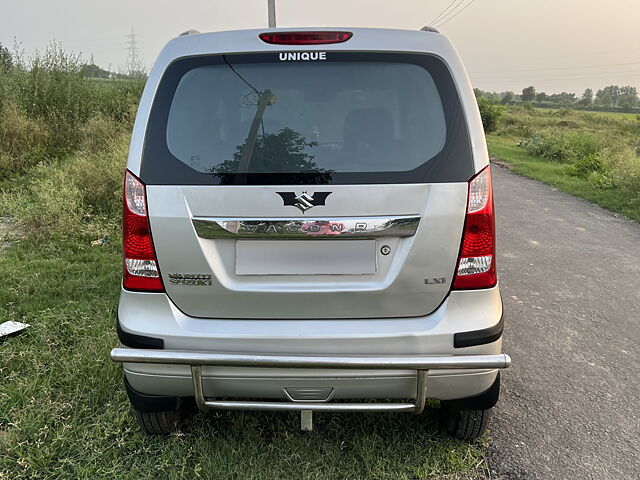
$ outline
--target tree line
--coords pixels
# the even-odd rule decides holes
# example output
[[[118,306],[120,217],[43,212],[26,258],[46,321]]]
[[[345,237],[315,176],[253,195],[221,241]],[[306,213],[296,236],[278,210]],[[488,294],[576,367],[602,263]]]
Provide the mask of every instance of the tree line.
[[[537,92],[534,86],[525,87],[519,95],[512,91],[496,92],[485,91],[475,88],[474,91],[477,98],[483,98],[495,104],[512,105],[518,103],[525,103],[539,107],[556,108],[569,107],[578,109],[617,112],[640,113],[640,102],[637,88],[632,86],[609,85],[595,92],[589,87],[579,97],[574,93],[565,92],[549,94],[545,92]]]

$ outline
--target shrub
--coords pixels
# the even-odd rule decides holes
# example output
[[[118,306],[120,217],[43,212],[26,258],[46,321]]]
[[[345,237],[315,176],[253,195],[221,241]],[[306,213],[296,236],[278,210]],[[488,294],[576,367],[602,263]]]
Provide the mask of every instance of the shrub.
[[[86,152],[102,152],[107,151],[112,148],[114,143],[125,133],[128,133],[129,129],[127,124],[123,125],[117,123],[101,114],[99,114],[89,119],[79,130],[80,142],[80,148]]]
[[[20,109],[28,118],[38,120],[44,123],[49,133],[47,148],[52,154],[59,157],[67,154],[78,145],[78,130],[92,115],[96,108],[96,92],[90,81],[82,75],[82,64],[79,57],[66,54],[59,45],[52,44],[43,55],[36,55],[28,66],[23,63],[14,68],[12,75],[14,100]]]
[[[15,104],[9,102],[0,112],[2,119],[0,123],[0,179],[6,178],[16,174],[24,173],[29,168],[36,164],[45,157],[44,147],[49,140],[49,133],[42,121],[35,119],[30,119],[20,112]]]
[[[82,216],[93,215],[103,216],[118,221],[122,206],[122,190],[124,170],[128,151],[129,135],[121,135],[111,143],[110,148],[103,153],[81,153],[74,157],[68,164],[68,170],[73,182],[77,185],[81,195],[82,205]]]
[[[535,129],[532,124],[531,118],[517,114],[512,108],[508,111],[504,113],[501,117],[499,130],[497,132],[498,135],[520,137],[531,137]]]
[[[67,177],[67,170],[56,165],[40,164],[35,170],[32,181],[15,195],[10,196],[11,204],[8,209],[19,225],[31,231],[45,230],[49,232],[55,231],[70,232],[77,231],[77,216],[81,210],[81,198],[78,186]]]
[[[11,55],[11,61],[0,70],[0,181],[25,173],[40,164],[46,164],[45,170],[81,150],[82,156],[112,151],[114,143],[120,142],[121,137],[129,132],[132,126],[138,101],[144,85],[144,78],[120,78],[108,80],[98,80],[86,78],[84,65],[79,56],[65,53],[58,44],[53,44],[42,54],[37,54],[27,62],[19,53]]]
[[[531,154],[545,159],[569,164],[566,169],[565,173],[587,179],[593,184],[603,188],[619,188],[636,197],[640,196],[640,158],[635,148],[624,139],[615,136],[606,138],[583,132],[566,132],[558,133],[546,131],[519,142],[519,146],[528,150]]]
[[[605,164],[602,160],[599,155],[591,155],[580,160],[575,164],[571,166],[569,173],[573,175],[582,177],[587,178],[593,173],[605,173],[607,169]]]
[[[522,103],[522,109],[531,114],[535,114],[535,110],[533,106],[532,102],[528,101]]]
[[[623,189],[636,198],[640,198],[640,158],[635,149],[621,142],[617,142],[609,145],[600,152],[600,156],[611,172],[612,178],[615,185]]]
[[[17,156],[22,154],[31,149],[46,142],[48,138],[48,133],[42,122],[28,118],[19,111],[15,104],[8,104],[2,111],[2,121],[0,124],[0,147],[5,153]]]
[[[128,136],[124,135],[113,142],[109,150],[101,153],[80,152],[62,162],[44,162],[35,167],[29,174],[28,181],[14,191],[0,193],[0,211],[14,218],[18,225],[27,231],[36,232],[42,231],[74,235],[91,232],[97,225],[117,225],[121,198],[122,178],[126,157]]]
[[[536,134],[531,137],[527,140],[520,142],[519,146],[529,151],[532,155],[553,161],[567,163],[575,163],[588,157],[595,155],[604,147],[604,143],[602,139],[596,135],[583,132],[566,132],[556,133],[543,131],[542,133]]]
[[[85,76],[86,70],[79,56],[67,54],[54,43],[42,54],[37,54],[27,62],[17,53],[0,70],[0,181],[12,178],[11,182],[0,183],[0,216],[10,216],[24,232],[56,234],[80,238],[83,234],[112,233],[118,228],[121,205],[122,178],[130,131],[145,78],[90,79]]]
[[[601,172],[597,171],[593,171],[587,177],[590,182],[595,185],[602,188],[614,188],[617,186],[612,172],[606,171]]]
[[[129,129],[132,127],[135,116],[136,109],[146,81],[145,77],[136,77],[132,78],[127,78],[115,79],[100,85],[97,105],[99,112],[108,118],[124,126]]]
[[[479,109],[485,133],[494,132],[498,127],[500,118],[503,112],[503,106],[493,103],[483,97],[477,99]]]

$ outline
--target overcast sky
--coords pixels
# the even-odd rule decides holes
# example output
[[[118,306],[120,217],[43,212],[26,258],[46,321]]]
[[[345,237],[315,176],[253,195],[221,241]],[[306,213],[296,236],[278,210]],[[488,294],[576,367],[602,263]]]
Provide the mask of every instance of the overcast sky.
[[[538,91],[556,92],[567,91],[581,93],[587,86],[596,89],[611,84],[640,86],[640,0],[454,0],[454,5],[461,1],[460,5],[434,24],[448,21],[439,29],[451,39],[463,58],[475,86],[489,91],[519,90],[533,84]],[[0,43],[12,47],[15,38],[27,54],[44,49],[51,40],[60,41],[65,49],[82,53],[87,59],[93,54],[97,65],[116,70],[125,66],[127,37],[133,25],[144,64],[149,68],[165,42],[182,31],[193,28],[208,31],[264,27],[267,21],[266,0],[101,0],[0,0]],[[447,0],[276,0],[278,27],[313,26],[359,26],[416,29],[430,23],[453,1]]]

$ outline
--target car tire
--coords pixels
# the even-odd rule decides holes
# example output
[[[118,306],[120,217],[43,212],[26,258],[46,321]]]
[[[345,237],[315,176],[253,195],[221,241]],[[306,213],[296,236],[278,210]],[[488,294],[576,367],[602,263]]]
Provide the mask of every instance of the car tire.
[[[137,422],[145,433],[151,435],[166,435],[175,432],[179,427],[181,419],[180,411],[168,411],[144,412],[134,408],[134,412]]]
[[[486,431],[491,415],[491,408],[478,410],[456,409],[443,404],[440,410],[440,423],[441,427],[447,434],[460,440],[473,441],[483,436]]]

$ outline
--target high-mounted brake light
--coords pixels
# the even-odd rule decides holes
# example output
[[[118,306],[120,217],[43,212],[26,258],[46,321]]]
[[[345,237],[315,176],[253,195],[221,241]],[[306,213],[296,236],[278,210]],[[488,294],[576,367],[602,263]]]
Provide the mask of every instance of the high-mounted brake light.
[[[467,210],[461,247],[455,279],[453,285],[453,289],[476,289],[493,287],[497,282],[497,277],[495,265],[495,220],[493,200],[493,194],[490,167],[487,166],[484,170],[474,177],[469,183]]]
[[[290,32],[268,32],[259,34],[259,38],[263,41],[270,44],[291,45],[316,45],[337,43],[341,43],[347,41],[353,36],[352,32],[340,31],[294,31]]]
[[[125,177],[123,211],[123,283],[124,289],[151,292],[160,292],[164,291],[153,244],[148,216],[145,185],[130,172],[126,170]]]

